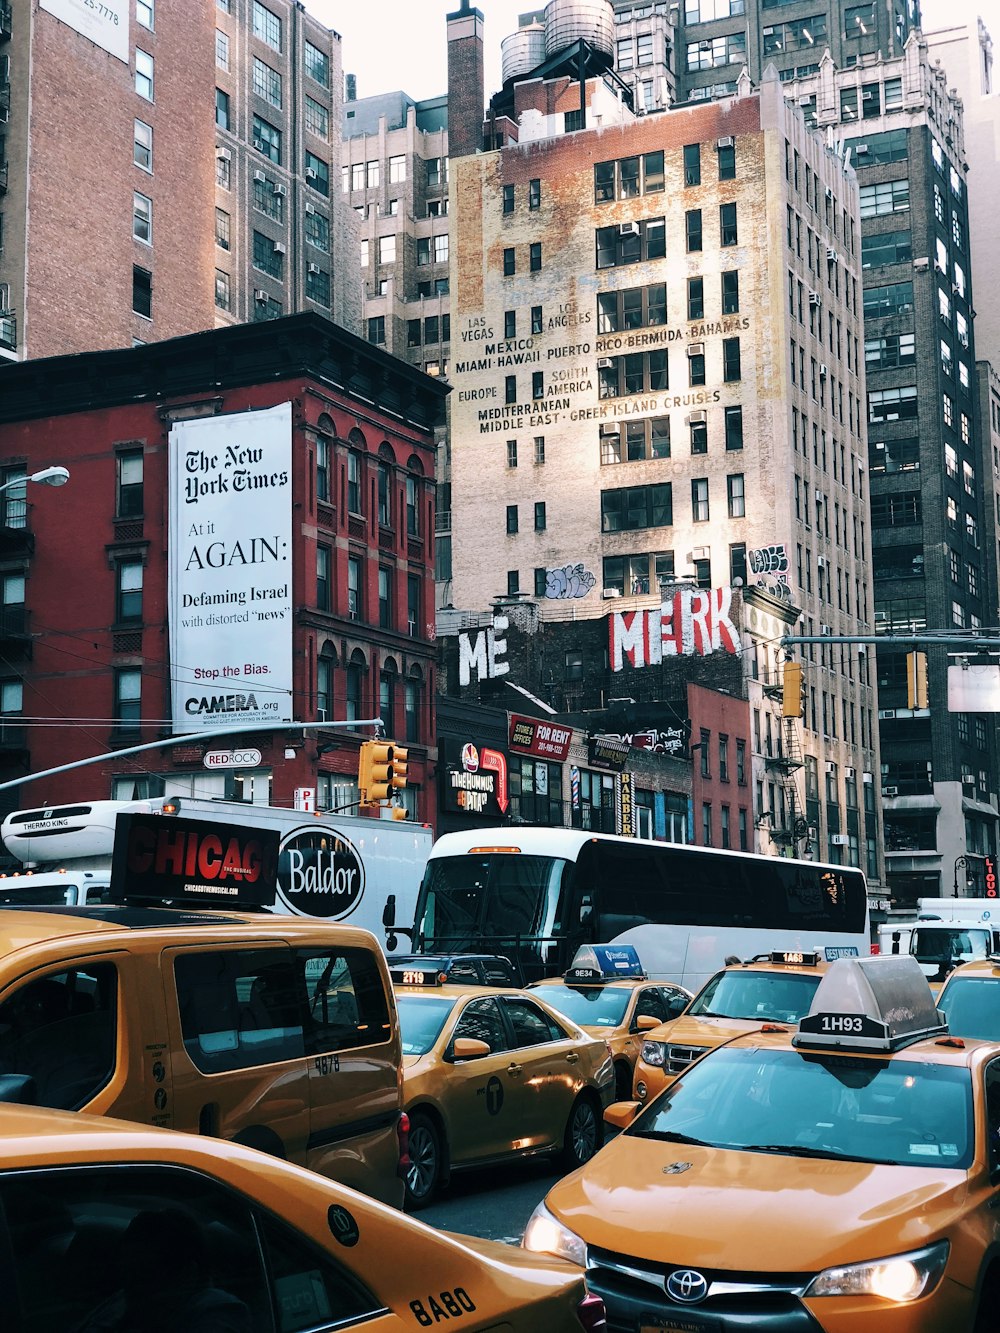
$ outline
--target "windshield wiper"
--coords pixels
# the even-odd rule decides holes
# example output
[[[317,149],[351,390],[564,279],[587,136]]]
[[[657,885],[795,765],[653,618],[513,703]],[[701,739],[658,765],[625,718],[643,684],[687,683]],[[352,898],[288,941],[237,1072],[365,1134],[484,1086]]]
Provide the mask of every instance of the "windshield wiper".
[[[748,1145],[732,1144],[733,1149],[807,1158],[831,1159],[863,1163],[884,1164],[885,1160],[845,1153],[833,1148],[823,1149],[800,1145],[752,1144]]]
[[[707,1141],[681,1133],[668,1131],[635,1131],[635,1136],[659,1141],[672,1142],[697,1146],[718,1146]]]

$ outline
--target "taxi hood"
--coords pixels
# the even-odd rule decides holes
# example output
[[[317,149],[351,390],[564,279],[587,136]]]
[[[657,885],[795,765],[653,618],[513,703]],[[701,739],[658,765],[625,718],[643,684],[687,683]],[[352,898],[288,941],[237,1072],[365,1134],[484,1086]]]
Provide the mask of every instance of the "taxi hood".
[[[731,1270],[816,1272],[828,1266],[908,1250],[932,1241],[960,1210],[967,1193],[965,1171],[787,1157],[768,1153],[714,1149],[623,1134],[610,1143],[589,1165],[555,1185],[546,1198],[546,1207],[590,1246],[657,1263]]]
[[[759,1030],[764,1022],[773,1020],[683,1015],[659,1027],[640,1034],[643,1038],[682,1045],[701,1046],[714,1046],[723,1044],[737,1037]]]

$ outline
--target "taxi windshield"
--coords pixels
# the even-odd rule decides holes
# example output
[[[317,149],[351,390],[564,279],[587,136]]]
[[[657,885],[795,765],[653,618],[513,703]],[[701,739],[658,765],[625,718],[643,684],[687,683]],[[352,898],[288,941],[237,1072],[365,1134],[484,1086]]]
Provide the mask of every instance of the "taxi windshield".
[[[974,1146],[971,1079],[966,1069],[895,1058],[891,1060],[814,1054],[788,1050],[722,1048],[690,1068],[637,1118],[626,1132],[644,1138],[774,1154],[890,1164],[968,1169]]]
[[[808,1011],[821,976],[801,973],[744,970],[733,968],[717,975],[710,980],[688,1008],[686,1016],[721,1017],[762,1022],[770,1021],[796,1023]]]
[[[1000,1042],[1000,1012],[997,1005],[1000,983],[1000,978],[985,977],[952,977],[941,993],[937,1006],[945,1013],[950,1033],[956,1036]]]
[[[632,992],[631,988],[597,985],[579,988],[563,985],[541,987],[538,994],[559,1012],[581,1026],[607,1027],[611,1028],[619,1026],[623,1020]]]
[[[454,1004],[454,1000],[441,996],[401,996],[397,994],[396,1000],[400,1023],[403,1055],[422,1055],[428,1052],[438,1037]]]

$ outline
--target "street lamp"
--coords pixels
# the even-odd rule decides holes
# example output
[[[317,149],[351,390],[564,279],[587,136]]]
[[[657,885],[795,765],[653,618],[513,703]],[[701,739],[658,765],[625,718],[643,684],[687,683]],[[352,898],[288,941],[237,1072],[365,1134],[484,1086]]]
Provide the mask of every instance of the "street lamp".
[[[953,888],[955,897],[959,896],[959,886],[958,873],[961,866],[966,872],[966,888],[971,887],[974,881],[971,872],[971,858],[964,855],[960,855],[955,859],[954,868],[954,881]]]
[[[68,469],[62,466],[51,466],[32,474],[15,477],[0,486],[0,492],[16,486],[23,485],[27,482],[32,482],[57,487],[66,483],[70,476]]]

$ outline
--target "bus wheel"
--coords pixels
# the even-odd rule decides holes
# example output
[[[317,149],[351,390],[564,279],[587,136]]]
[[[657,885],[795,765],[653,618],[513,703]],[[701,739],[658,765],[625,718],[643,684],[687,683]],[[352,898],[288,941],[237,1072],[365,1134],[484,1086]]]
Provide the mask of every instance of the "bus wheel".
[[[615,1101],[627,1101],[632,1099],[633,1072],[630,1066],[624,1062],[615,1064]]]
[[[405,1202],[409,1210],[415,1211],[427,1206],[433,1200],[441,1176],[442,1158],[440,1138],[437,1129],[429,1117],[418,1112],[411,1115],[408,1143],[408,1152],[411,1163],[405,1178]]]
[[[585,1094],[578,1097],[571,1110],[565,1131],[563,1148],[560,1157],[560,1163],[567,1170],[574,1170],[590,1160],[603,1144],[603,1124],[595,1101]]]

